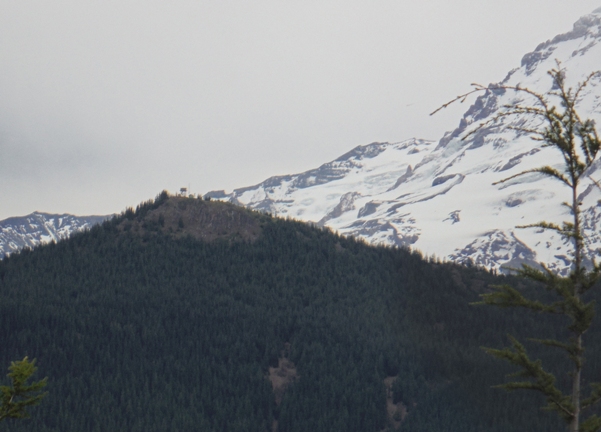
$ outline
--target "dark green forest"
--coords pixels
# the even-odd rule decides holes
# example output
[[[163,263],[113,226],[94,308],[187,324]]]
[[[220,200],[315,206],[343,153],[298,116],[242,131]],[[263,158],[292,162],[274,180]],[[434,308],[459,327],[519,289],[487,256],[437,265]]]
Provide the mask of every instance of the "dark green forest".
[[[562,332],[561,326],[540,315],[469,305],[492,284],[509,283],[528,291],[532,286],[510,276],[497,276],[481,269],[436,262],[408,250],[372,246],[305,223],[275,218],[224,203],[163,195],[70,239],[14,254],[0,261],[0,366],[25,356],[37,359],[38,378],[48,376],[47,397],[31,411],[31,419],[4,422],[0,428],[9,431],[162,431],[248,431],[311,432],[399,430],[403,432],[498,432],[562,430],[555,416],[539,409],[543,401],[526,392],[510,394],[490,386],[504,382],[511,367],[483,353],[480,346],[508,346],[506,335],[552,337]],[[587,336],[587,380],[601,379],[599,332],[595,327]],[[284,359],[296,373],[276,398],[269,375]],[[558,353],[531,346],[532,353],[558,372],[567,361]]]

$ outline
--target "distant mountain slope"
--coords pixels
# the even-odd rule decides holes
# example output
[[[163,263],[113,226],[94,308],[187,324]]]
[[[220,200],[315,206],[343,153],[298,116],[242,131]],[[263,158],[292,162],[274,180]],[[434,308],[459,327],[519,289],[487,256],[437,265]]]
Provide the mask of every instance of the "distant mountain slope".
[[[35,212],[29,215],[20,217],[13,217],[0,221],[0,258],[26,247],[34,247],[40,244],[52,241],[57,241],[68,237],[74,232],[78,232],[89,228],[109,218],[111,216],[76,216],[68,214],[52,214]]]
[[[358,236],[372,243],[412,247],[436,256],[462,263],[472,263],[494,269],[541,261],[562,272],[568,269],[568,247],[552,235],[532,230],[517,230],[515,226],[544,219],[556,222],[565,220],[568,215],[560,203],[566,200],[564,191],[556,183],[538,175],[525,176],[499,186],[491,184],[527,169],[546,164],[557,166],[562,164],[558,154],[523,135],[501,128],[486,128],[462,140],[477,124],[490,118],[504,105],[513,103],[524,96],[502,91],[489,91],[479,97],[462,117],[459,127],[436,142],[413,139],[397,143],[375,143],[358,147],[336,160],[301,174],[273,177],[255,186],[236,189],[231,193],[211,192],[206,195],[281,215],[329,226],[346,235]],[[601,69],[601,8],[575,22],[572,31],[555,37],[524,56],[520,67],[510,71],[501,84],[527,87],[541,93],[550,91],[551,81],[547,73],[560,59],[571,84],[580,81],[592,71]],[[584,185],[582,196],[588,248],[593,251],[600,247],[599,223],[601,212],[598,203],[601,193],[591,182]],[[601,87],[596,79],[583,95],[579,110],[582,117],[591,117],[601,124]],[[528,118],[511,118],[512,125],[534,126]],[[599,163],[590,170],[591,177],[601,180],[601,171]]]

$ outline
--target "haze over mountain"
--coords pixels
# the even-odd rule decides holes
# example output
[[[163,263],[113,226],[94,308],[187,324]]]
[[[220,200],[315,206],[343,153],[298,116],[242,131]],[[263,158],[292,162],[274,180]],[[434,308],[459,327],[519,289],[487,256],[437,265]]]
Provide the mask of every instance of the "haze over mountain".
[[[565,200],[560,184],[536,175],[526,176],[496,187],[492,183],[527,169],[545,164],[556,165],[561,163],[559,155],[524,136],[501,127],[483,129],[463,140],[476,125],[494,116],[500,106],[517,101],[515,94],[489,91],[479,97],[465,113],[457,128],[437,141],[428,141],[416,138],[396,143],[374,143],[357,147],[333,161],[303,173],[272,177],[257,185],[236,189],[232,192],[212,191],[205,195],[268,212],[330,227],[343,234],[361,237],[371,243],[411,247],[431,255],[461,263],[471,263],[493,269],[541,261],[560,271],[566,271],[568,264],[567,247],[551,234],[529,230],[517,230],[516,225],[538,222],[542,218],[554,222],[564,221],[568,213],[558,204]],[[546,72],[561,61],[571,85],[581,80],[590,72],[601,68],[601,8],[578,20],[571,31],[540,44],[534,51],[525,55],[520,66],[509,72],[501,84],[527,87],[542,93],[549,91],[551,82]],[[597,202],[601,195],[591,180],[583,189],[583,210],[587,247],[592,252],[601,246],[597,227],[601,216]],[[14,220],[0,221],[0,254],[52,238],[34,234],[25,225],[13,226]],[[597,80],[590,83],[579,107],[581,116],[601,120],[600,86]],[[601,179],[601,172],[597,163],[589,173],[592,178]],[[518,117],[511,119],[512,124],[535,126]],[[64,227],[61,236],[66,235],[70,228]]]
[[[299,174],[273,177],[255,186],[240,188],[228,194],[221,191],[209,192],[208,196],[233,202],[253,208],[330,227],[346,235],[361,237],[371,243],[411,247],[439,257],[461,263],[471,263],[493,269],[525,263],[544,262],[554,269],[565,272],[569,266],[568,247],[552,234],[534,230],[517,230],[515,226],[547,220],[558,223],[568,218],[567,210],[559,204],[567,199],[567,190],[562,190],[559,183],[536,173],[496,186],[492,183],[543,164],[561,168],[562,161],[559,153],[520,133],[508,130],[506,126],[537,127],[531,118],[517,116],[506,119],[497,127],[488,127],[469,135],[476,126],[494,116],[503,105],[519,102],[535,103],[524,99],[524,95],[496,90],[483,93],[465,113],[458,127],[436,142],[412,139],[397,143],[374,143],[357,147],[343,156],[316,169]],[[509,72],[500,85],[526,87],[541,94],[551,90],[551,80],[547,73],[559,60],[567,72],[568,83],[573,86],[593,71],[601,69],[601,8],[575,22],[572,31],[555,37],[524,56],[519,67]],[[598,202],[601,192],[592,179],[601,180],[600,163],[590,169],[591,180],[582,187],[583,214],[587,248],[593,252],[601,246],[598,230],[601,213]],[[601,125],[601,87],[597,78],[586,88],[578,108],[582,117],[595,119]]]
[[[291,3],[272,0],[257,2],[155,2],[142,6],[136,2],[88,2],[61,0],[54,2],[2,2],[0,21],[0,178],[3,188],[0,220],[38,211],[82,215],[117,213],[166,189],[174,191],[185,185],[195,194],[256,184],[271,176],[302,172],[338,157],[358,145],[378,141],[396,142],[413,137],[436,140],[455,127],[465,108],[458,105],[436,116],[427,116],[439,104],[464,91],[471,82],[497,82],[540,42],[570,29],[573,22],[601,5],[600,0],[507,0],[503,2],[463,0],[397,1],[330,0]]]

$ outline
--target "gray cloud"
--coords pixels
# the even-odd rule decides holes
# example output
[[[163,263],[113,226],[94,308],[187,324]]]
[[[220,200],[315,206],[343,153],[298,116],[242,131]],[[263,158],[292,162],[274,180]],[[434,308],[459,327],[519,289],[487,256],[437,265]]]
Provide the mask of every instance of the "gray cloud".
[[[359,144],[419,137],[435,139],[456,125],[463,106],[430,119],[428,112],[468,87],[470,82],[498,81],[540,42],[570,29],[574,20],[598,6],[597,1],[583,0],[576,5],[557,0],[509,0],[505,2],[445,1],[319,1],[289,2],[273,1],[118,1],[86,2],[59,0],[52,2],[0,0],[0,182],[3,186],[0,218],[37,210],[80,213],[113,213],[157,194],[163,187],[174,190],[188,183],[195,192],[249,185],[272,175],[302,171],[332,159]]]

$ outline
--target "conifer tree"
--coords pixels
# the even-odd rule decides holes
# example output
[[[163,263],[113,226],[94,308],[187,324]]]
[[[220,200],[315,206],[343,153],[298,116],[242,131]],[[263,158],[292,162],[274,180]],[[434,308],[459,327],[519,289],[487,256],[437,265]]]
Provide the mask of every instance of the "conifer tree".
[[[0,421],[10,418],[19,419],[28,418],[29,414],[25,409],[31,406],[36,405],[48,394],[40,391],[47,385],[47,378],[29,384],[28,381],[36,371],[35,360],[29,361],[27,356],[23,360],[11,362],[8,376],[11,381],[11,386],[0,386]]]
[[[463,139],[484,127],[498,126],[503,119],[520,116],[533,120],[530,124],[541,124],[535,127],[508,125],[507,128],[523,133],[540,142],[542,147],[557,148],[563,160],[561,170],[547,165],[524,171],[495,183],[499,184],[529,173],[538,173],[556,180],[570,191],[570,201],[562,204],[569,209],[571,218],[560,225],[546,221],[520,227],[554,231],[571,244],[571,268],[568,276],[563,276],[552,271],[541,262],[540,269],[525,265],[517,271],[519,275],[539,283],[554,296],[554,301],[545,301],[540,298],[529,298],[521,290],[508,285],[494,286],[492,292],[481,295],[482,301],[476,304],[524,308],[536,312],[567,317],[570,322],[568,328],[570,336],[566,340],[548,339],[531,339],[538,343],[565,351],[570,361],[571,389],[566,393],[556,386],[557,377],[543,368],[542,361],[530,359],[525,346],[510,335],[511,346],[503,349],[483,348],[487,353],[510,362],[519,367],[519,371],[511,376],[518,379],[498,386],[508,390],[526,389],[542,393],[546,399],[547,405],[544,409],[555,411],[565,420],[570,432],[592,432],[601,430],[601,417],[590,415],[586,418],[582,415],[601,399],[601,383],[591,383],[587,393],[581,388],[584,359],[583,336],[591,326],[595,311],[594,301],[587,301],[583,296],[596,285],[601,276],[601,265],[596,263],[594,257],[588,256],[585,249],[581,210],[582,204],[579,200],[580,186],[598,157],[601,145],[595,123],[592,119],[581,119],[576,108],[584,90],[591,80],[600,78],[601,72],[592,73],[574,88],[567,86],[565,72],[558,61],[556,67],[548,72],[552,80],[552,89],[543,94],[518,86],[494,85],[486,87],[474,83],[474,89],[442,106],[439,110],[458,100],[463,101],[470,94],[492,90],[511,91],[532,96],[533,104],[517,103],[503,106],[496,115],[479,125]],[[587,268],[585,262],[591,263]]]

